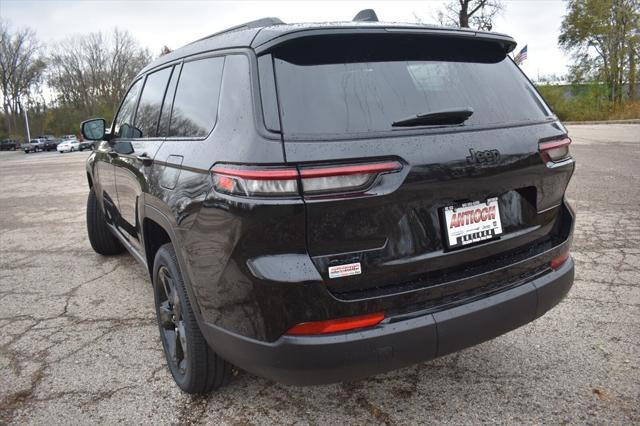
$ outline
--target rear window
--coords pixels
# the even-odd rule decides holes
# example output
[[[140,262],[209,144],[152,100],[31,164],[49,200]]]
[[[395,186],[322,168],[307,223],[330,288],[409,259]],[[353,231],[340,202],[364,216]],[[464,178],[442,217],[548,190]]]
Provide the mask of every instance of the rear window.
[[[390,125],[395,121],[419,114],[451,109],[472,108],[474,112],[463,126],[506,125],[547,119],[551,114],[542,100],[510,59],[493,43],[430,37],[354,37],[348,38],[323,36],[299,45],[290,44],[273,52],[273,59],[283,132],[290,136],[344,135],[398,130]]]

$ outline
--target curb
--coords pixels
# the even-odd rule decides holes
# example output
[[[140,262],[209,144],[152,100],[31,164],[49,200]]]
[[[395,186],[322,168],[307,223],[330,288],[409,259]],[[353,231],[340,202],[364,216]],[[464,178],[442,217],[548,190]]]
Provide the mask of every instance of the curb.
[[[614,120],[592,121],[563,121],[563,124],[568,125],[587,125],[610,124],[640,124],[640,119],[626,119],[622,120]]]

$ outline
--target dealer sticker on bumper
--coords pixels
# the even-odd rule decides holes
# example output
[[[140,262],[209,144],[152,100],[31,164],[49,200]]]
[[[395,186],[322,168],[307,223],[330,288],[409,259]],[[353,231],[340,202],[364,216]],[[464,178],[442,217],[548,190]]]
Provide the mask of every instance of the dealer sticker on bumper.
[[[478,202],[466,203],[459,207],[451,206],[444,209],[447,233],[447,243],[449,248],[462,246],[480,241],[491,239],[503,233],[502,229],[497,198],[492,198],[484,202]]]
[[[361,274],[361,265],[358,261],[358,263],[353,263],[335,266],[329,267],[328,272],[329,270],[329,278],[337,278],[346,276],[357,275]]]

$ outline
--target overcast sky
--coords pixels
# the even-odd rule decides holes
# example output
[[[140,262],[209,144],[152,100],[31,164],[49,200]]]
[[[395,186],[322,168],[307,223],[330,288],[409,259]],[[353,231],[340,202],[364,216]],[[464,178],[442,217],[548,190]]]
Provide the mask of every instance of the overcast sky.
[[[436,12],[442,7],[443,1],[327,1],[323,2],[307,1],[255,1],[251,2],[197,1],[79,1],[58,1],[0,0],[0,16],[14,27],[32,27],[43,42],[51,43],[72,35],[98,31],[105,31],[115,26],[130,31],[141,44],[148,47],[154,56],[158,55],[162,46],[166,45],[174,49],[199,38],[237,24],[268,16],[275,16],[286,22],[349,21],[360,9],[373,8],[381,21],[435,23]],[[557,46],[557,40],[566,5],[562,0],[520,0],[505,1],[506,11],[495,21],[493,30],[511,35],[518,41],[517,53],[523,46],[528,45],[528,58],[523,65],[523,70],[534,80],[539,75],[566,73],[567,57]]]

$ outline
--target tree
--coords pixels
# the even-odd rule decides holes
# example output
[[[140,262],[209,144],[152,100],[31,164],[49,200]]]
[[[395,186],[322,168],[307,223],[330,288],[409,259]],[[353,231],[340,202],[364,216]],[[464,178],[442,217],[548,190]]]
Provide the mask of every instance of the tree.
[[[13,33],[6,22],[0,21],[0,82],[5,123],[8,134],[17,134],[22,127],[20,117],[21,110],[31,99],[35,88],[41,84],[45,67],[45,63],[41,57],[41,47],[32,31],[28,29],[17,30]]]
[[[496,16],[504,10],[504,6],[502,0],[452,0],[444,6],[444,10],[439,11],[437,18],[441,25],[452,26],[467,28],[471,27],[480,30],[490,31],[493,26],[493,21]]]
[[[609,91],[609,100],[619,105],[622,103],[625,83],[631,89],[635,87],[636,65],[635,57],[638,47],[638,42],[634,32],[638,27],[640,8],[638,0],[569,0],[567,14],[563,19],[559,43],[564,50],[572,54],[574,61],[570,73],[573,81],[593,80],[605,82]]]
[[[53,46],[50,56],[50,67],[48,75],[48,86],[57,93],[59,102],[62,106],[74,108],[85,116],[102,115],[110,119],[117,108],[129,85],[138,72],[152,59],[148,50],[140,47],[128,32],[115,29],[112,34],[96,33],[69,38]]]

